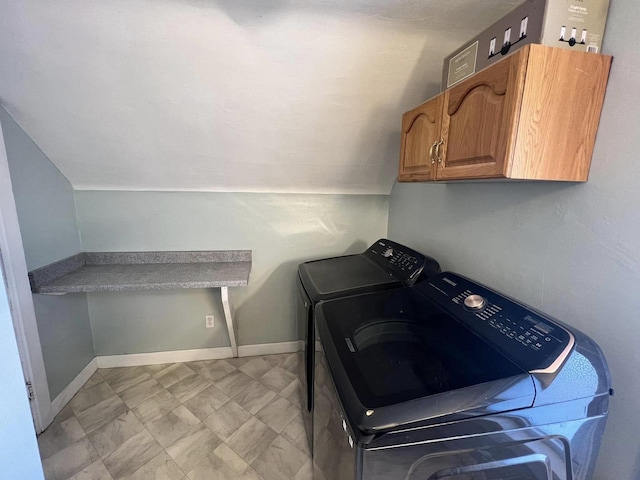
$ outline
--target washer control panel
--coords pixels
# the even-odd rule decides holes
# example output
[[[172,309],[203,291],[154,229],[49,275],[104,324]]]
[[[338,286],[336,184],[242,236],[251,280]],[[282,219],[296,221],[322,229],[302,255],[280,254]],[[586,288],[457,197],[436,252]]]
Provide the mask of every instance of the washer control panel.
[[[369,259],[382,266],[394,276],[406,284],[412,284],[427,265],[432,266],[428,259],[437,266],[439,272],[439,267],[435,261],[407,247],[386,239],[380,239],[372,245],[365,253]]]
[[[531,373],[552,373],[556,371],[570,352],[574,342],[573,335],[566,329],[553,321],[502,295],[470,280],[450,272],[446,272],[434,277],[430,281],[419,284],[419,291],[437,302],[454,317]]]

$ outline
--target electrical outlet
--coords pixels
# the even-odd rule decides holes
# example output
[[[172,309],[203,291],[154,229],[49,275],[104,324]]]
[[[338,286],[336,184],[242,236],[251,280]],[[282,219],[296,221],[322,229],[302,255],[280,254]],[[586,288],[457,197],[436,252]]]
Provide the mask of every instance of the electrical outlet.
[[[205,322],[206,328],[214,328],[215,324],[215,320],[214,315],[210,314],[212,315],[206,315],[205,318]]]

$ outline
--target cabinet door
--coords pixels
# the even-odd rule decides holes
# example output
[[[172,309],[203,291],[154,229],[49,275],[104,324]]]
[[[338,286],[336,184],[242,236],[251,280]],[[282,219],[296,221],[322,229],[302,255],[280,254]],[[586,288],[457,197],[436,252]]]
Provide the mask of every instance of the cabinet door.
[[[442,131],[445,141],[440,154],[442,162],[438,164],[437,180],[475,178],[499,178],[507,175],[507,164],[514,141],[522,94],[528,49],[519,51],[478,73],[469,79],[446,91],[442,125]]]
[[[440,139],[440,129],[443,101],[443,95],[439,95],[416,108],[405,113],[402,120],[402,130],[400,156],[399,181],[422,181],[435,179],[435,145]]]

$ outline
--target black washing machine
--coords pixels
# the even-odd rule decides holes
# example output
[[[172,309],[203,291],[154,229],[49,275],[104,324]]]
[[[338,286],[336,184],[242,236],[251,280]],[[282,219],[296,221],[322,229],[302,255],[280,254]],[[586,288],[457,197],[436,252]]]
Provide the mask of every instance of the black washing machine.
[[[297,283],[298,287],[297,316],[299,339],[305,342],[304,360],[301,364],[299,376],[303,386],[302,390],[306,429],[310,448],[312,448],[311,415],[313,406],[314,338],[314,308],[318,302],[368,292],[378,291],[412,285],[420,278],[425,278],[441,272],[438,262],[407,247],[386,239],[380,239],[371,245],[364,253],[330,258],[306,262],[299,265]]]
[[[597,344],[583,333],[473,281],[447,271],[410,287],[321,302],[316,309],[316,324],[319,347],[314,378],[313,447],[314,480],[591,480],[606,421],[611,390],[607,363]]]

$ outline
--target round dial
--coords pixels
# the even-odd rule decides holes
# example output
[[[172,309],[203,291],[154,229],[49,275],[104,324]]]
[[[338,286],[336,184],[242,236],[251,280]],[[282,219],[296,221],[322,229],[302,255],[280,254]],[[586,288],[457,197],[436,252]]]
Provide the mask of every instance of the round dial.
[[[394,253],[393,249],[392,248],[388,248],[382,253],[383,257],[387,258],[391,257]]]
[[[464,305],[468,308],[474,310],[478,310],[484,307],[486,303],[486,299],[479,295],[473,294],[466,297],[464,301]]]

